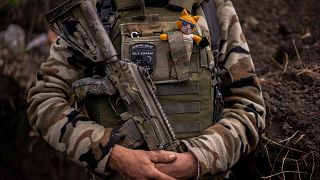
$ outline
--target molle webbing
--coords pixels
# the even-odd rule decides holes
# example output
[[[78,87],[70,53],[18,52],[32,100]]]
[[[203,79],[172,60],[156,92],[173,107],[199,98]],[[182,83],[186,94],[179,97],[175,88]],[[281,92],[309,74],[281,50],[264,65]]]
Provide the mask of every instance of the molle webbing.
[[[163,108],[179,139],[184,139],[196,136],[198,135],[213,124],[213,93],[211,73],[208,62],[208,56],[205,50],[200,48],[195,43],[192,49],[187,50],[190,61],[188,67],[191,79],[183,82],[175,81],[169,81],[166,83],[158,83],[161,81],[153,79],[157,87],[156,94]],[[129,11],[123,11],[120,18],[114,27],[121,26],[121,36],[116,34],[120,34],[119,30],[115,32],[115,27],[110,33],[117,37],[113,43],[122,45],[117,46],[121,51],[121,56],[131,59],[128,55],[132,54],[129,50],[135,43],[151,43],[160,48],[156,52],[160,53],[156,59],[155,69],[153,74],[153,78],[159,74],[170,79],[176,78],[170,69],[173,65],[168,60],[164,61],[160,61],[161,57],[169,50],[161,49],[163,47],[169,48],[169,42],[161,41],[158,35],[154,35],[153,31],[157,32],[163,30],[162,33],[170,32],[180,12],[164,8],[147,7],[148,14],[158,14],[159,22],[155,23],[151,23],[146,19],[138,22],[129,17],[141,15],[138,0],[122,4],[124,5],[133,5],[135,1],[137,9],[133,9]],[[106,118],[100,111],[100,117],[103,124],[114,126],[114,123],[107,122],[115,119]],[[130,31],[144,32],[141,37],[130,37]],[[124,3],[125,0],[116,1]],[[164,47],[162,43],[168,43]],[[163,81],[169,80],[165,78]]]
[[[201,132],[202,128],[201,130],[201,121],[184,121],[182,122],[172,122],[171,124],[176,133],[197,133]]]
[[[199,113],[200,111],[200,102],[188,102],[184,103],[177,103],[167,104],[163,104],[164,108],[165,111],[167,115],[174,114],[194,113]]]
[[[184,85],[176,84],[172,84],[162,85],[157,87],[157,92],[155,93],[159,96],[170,95],[178,95],[193,94],[197,94],[200,92],[199,88],[199,84],[197,83],[191,83],[189,84]]]
[[[169,84],[158,84],[156,93],[160,101],[162,106],[170,121],[179,139],[184,139],[196,136],[200,134],[204,130],[211,126],[213,121],[213,99],[212,88],[211,73],[209,69],[205,67],[205,63],[201,68],[201,59],[206,59],[206,57],[200,57],[207,55],[201,53],[199,48],[195,47],[193,51],[191,60],[190,64],[194,66],[191,70],[193,71],[191,80],[186,82],[181,83]]]

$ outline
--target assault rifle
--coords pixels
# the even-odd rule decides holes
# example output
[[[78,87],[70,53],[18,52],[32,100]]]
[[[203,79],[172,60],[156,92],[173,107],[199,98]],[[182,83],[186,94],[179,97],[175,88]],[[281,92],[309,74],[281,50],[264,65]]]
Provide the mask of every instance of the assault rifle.
[[[126,119],[131,121],[136,126],[147,145],[150,150],[165,150],[181,152],[181,147],[169,122],[155,94],[155,87],[147,71],[133,63],[118,58],[117,53],[94,8],[90,0],[68,0],[45,15],[49,23],[51,28],[62,38],[85,57],[96,63],[104,62],[106,77],[101,79],[93,78],[86,78],[75,86],[83,86],[82,92],[83,96],[88,94],[103,95],[101,94],[110,95],[112,88],[107,84],[112,84],[119,93],[121,98],[127,106],[128,112],[126,115]]]

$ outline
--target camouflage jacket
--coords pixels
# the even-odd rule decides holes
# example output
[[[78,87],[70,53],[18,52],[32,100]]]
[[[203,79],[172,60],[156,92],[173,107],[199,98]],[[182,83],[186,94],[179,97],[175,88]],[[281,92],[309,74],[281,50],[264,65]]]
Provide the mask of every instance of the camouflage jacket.
[[[233,82],[223,90],[225,105],[221,121],[206,130],[199,136],[183,141],[188,148],[196,157],[201,165],[201,175],[210,174],[214,175],[226,171],[231,167],[239,160],[241,156],[246,155],[254,149],[258,142],[260,133],[264,130],[266,114],[260,86],[255,71],[249,51],[248,45],[240,26],[239,20],[231,1],[227,0],[215,0],[220,26],[220,31],[221,47],[219,60],[230,72],[233,78]],[[28,101],[29,106],[28,113],[30,123],[37,132],[54,148],[64,153],[72,160],[99,173],[103,174],[106,170],[108,158],[112,149],[112,135],[114,131],[90,120],[82,108],[75,109],[74,104],[74,98],[72,95],[71,84],[76,80],[83,78],[85,69],[83,66],[71,63],[70,60],[75,58],[75,54],[69,50],[67,43],[60,39],[52,46],[47,62],[43,63],[37,76],[37,81],[35,86],[29,90]]]

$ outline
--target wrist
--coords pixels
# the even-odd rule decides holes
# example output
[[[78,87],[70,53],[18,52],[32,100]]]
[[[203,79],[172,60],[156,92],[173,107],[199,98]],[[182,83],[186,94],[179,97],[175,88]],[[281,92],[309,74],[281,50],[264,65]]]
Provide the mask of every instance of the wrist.
[[[107,165],[113,170],[117,170],[119,166],[120,162],[119,162],[121,159],[121,157],[125,157],[124,156],[126,149],[123,147],[119,145],[115,145],[112,150],[110,154],[109,158],[107,162]]]
[[[201,177],[199,177],[200,172],[199,168],[200,170],[200,164],[196,157],[195,156],[192,152],[189,151],[187,152],[186,153],[188,157],[188,162],[190,163],[189,166],[190,167],[189,172],[190,173],[189,176],[190,177],[199,179]]]
[[[199,180],[201,176],[201,166],[199,161],[197,159],[197,170],[195,178],[196,176],[196,180]]]
[[[115,170],[116,166],[118,163],[120,159],[119,160],[119,156],[121,157],[123,153],[126,148],[125,148],[121,146],[116,144],[123,136],[117,129],[113,129],[110,135],[110,139],[109,140],[108,145],[110,149],[110,154],[107,162],[107,166],[114,170]]]
[[[201,165],[197,158],[196,157],[192,152],[188,151],[187,154],[188,152],[188,157],[189,155],[192,160],[189,162],[193,163],[191,164],[192,168],[190,169],[193,171],[189,171],[192,173],[192,177],[197,180],[199,180],[201,177]]]

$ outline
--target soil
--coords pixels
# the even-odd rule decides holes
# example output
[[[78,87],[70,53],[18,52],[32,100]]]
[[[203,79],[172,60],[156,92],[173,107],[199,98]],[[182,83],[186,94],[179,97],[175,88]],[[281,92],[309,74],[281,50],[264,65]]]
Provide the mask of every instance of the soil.
[[[280,1],[264,0],[233,0],[250,47],[252,55],[263,90],[267,109],[266,128],[256,151],[252,152],[249,156],[242,159],[233,169],[236,179],[320,179],[320,156],[319,152],[320,142],[320,87],[320,0],[284,0]],[[62,155],[51,148],[31,130],[26,119],[26,91],[34,84],[35,75],[41,62],[45,61],[48,54],[48,45],[20,55],[12,55],[9,50],[2,48],[0,50],[0,109],[0,180],[13,179],[86,179],[85,170],[69,161]],[[14,23],[21,25],[27,33],[27,41],[42,32],[46,32],[47,28],[42,17],[31,13],[43,8],[48,9],[54,5],[50,2],[45,4],[39,0],[32,0],[17,8],[0,4],[0,31],[5,29],[9,24]],[[23,14],[31,14],[28,20],[23,19]]]
[[[252,55],[260,81],[262,85],[264,98],[268,112],[266,122],[266,130],[256,152],[246,161],[254,161],[255,167],[248,170],[256,173],[256,177],[266,177],[271,176],[272,179],[308,179],[312,176],[313,179],[320,179],[319,149],[320,145],[320,129],[319,125],[320,121],[320,50],[319,32],[320,23],[318,19],[320,16],[320,2],[317,0],[285,0],[281,1],[259,0],[236,0],[234,3],[251,50]],[[243,162],[239,166],[241,167],[245,166]]]

